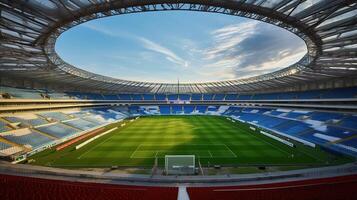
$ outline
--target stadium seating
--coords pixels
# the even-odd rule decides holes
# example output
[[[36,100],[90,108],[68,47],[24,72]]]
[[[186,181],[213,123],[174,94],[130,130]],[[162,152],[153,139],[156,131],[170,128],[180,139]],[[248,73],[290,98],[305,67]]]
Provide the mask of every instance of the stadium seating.
[[[192,94],[191,99],[192,100],[198,101],[202,100],[202,94]]]
[[[351,129],[355,129],[357,132],[357,116],[349,116],[347,117],[342,119],[339,125],[343,127],[349,128]]]
[[[182,114],[183,112],[183,107],[179,105],[175,106],[172,106],[172,110],[171,108],[173,114]]]
[[[217,100],[221,101],[224,100],[225,96],[225,94],[215,94],[213,98],[213,100]]]
[[[91,129],[97,126],[97,125],[83,119],[76,119],[72,120],[69,121],[63,122],[65,124],[76,128],[84,131],[85,130]]]
[[[190,114],[194,112],[195,108],[195,106],[191,105],[185,105],[184,108],[184,113],[186,114]]]
[[[4,132],[10,130],[12,130],[8,127],[7,127],[6,123],[1,121],[0,122],[0,132]]]
[[[13,199],[36,200],[48,200],[52,199],[63,200],[73,200],[77,199],[94,200],[113,200],[117,199],[124,200],[156,200],[160,199],[171,200],[177,200],[178,189],[175,187],[165,187],[143,186],[115,185],[110,184],[92,183],[58,180],[54,181],[49,179],[45,179],[7,175],[0,175],[0,199],[4,200]]]
[[[189,101],[191,99],[191,95],[187,94],[179,94],[179,99],[185,101]]]
[[[203,100],[208,101],[214,100],[213,99],[214,95],[212,94],[203,94]]]
[[[40,94],[45,93],[45,91],[30,89],[21,88],[5,87],[1,87],[0,85],[0,94],[4,93],[11,94],[9,95],[13,98],[28,99],[43,99],[43,95]]]
[[[102,118],[98,117],[97,117],[93,115],[89,115],[91,116],[83,117],[84,121],[85,120],[97,125],[97,126],[102,125],[107,123],[109,123]]]
[[[73,92],[68,92],[67,94],[73,98],[81,99],[94,100],[103,100],[106,98],[101,94],[93,93],[89,93]]]
[[[0,141],[0,150],[4,150],[9,148],[12,146],[6,143],[4,143]]]
[[[49,122],[44,119],[40,118],[33,118],[27,119],[19,117],[4,117],[4,119],[13,123],[18,123],[18,122],[22,123],[26,125],[35,126],[43,125],[48,123]]]
[[[141,100],[139,101],[143,100],[143,98],[141,94],[132,94],[134,95],[130,95],[132,96],[132,100]]]
[[[84,99],[100,100],[103,100],[104,99],[103,95],[99,94],[91,93],[82,93],[82,96],[84,96]]]
[[[292,200],[348,200],[357,199],[357,195],[356,191],[357,185],[357,176],[355,175],[348,176],[328,178],[286,182],[255,185],[228,186],[212,187],[188,187],[187,190],[191,200],[198,200],[202,199],[209,200],[226,200],[230,199],[249,200],[283,200],[287,199]]]
[[[11,145],[0,141],[0,157],[3,156],[9,156],[17,153],[23,151],[23,150],[24,149],[19,146],[13,146]]]
[[[277,100],[310,99],[328,99],[351,98],[357,98],[357,87],[339,88],[334,89],[314,90],[295,92],[266,93],[252,94],[225,94],[221,93],[211,94],[101,94],[93,93],[71,92],[62,93],[50,92],[43,90],[26,89],[22,88],[0,87],[0,94],[5,93],[10,94],[10,96],[14,98],[37,99],[42,99],[47,97],[51,99],[77,99],[100,100],[128,100],[126,101],[135,100],[179,100],[190,100],[197,101],[202,100],[209,101],[213,100],[217,101],[242,100]]]
[[[171,111],[170,106],[159,106],[160,112],[160,113],[166,115],[164,114],[168,115],[166,114],[171,114]]]
[[[167,100],[167,99],[166,95],[162,94],[156,94],[155,97],[156,95],[156,100],[160,101]]]
[[[69,116],[63,113],[59,112],[49,112],[45,113],[40,113],[39,115],[45,118],[49,118],[53,120],[60,121],[68,120],[71,119]]]
[[[196,111],[199,113],[206,113],[208,106],[196,106]]]
[[[119,99],[122,100],[132,100],[132,98],[130,94],[118,94]]]
[[[149,101],[154,100],[155,100],[155,95],[151,94],[143,94],[143,99],[146,100],[151,100]]]
[[[351,115],[337,113],[321,112],[316,111],[310,112],[299,111],[299,112],[288,110],[277,109],[255,108],[230,107],[222,114],[229,116],[231,116],[237,119],[252,123],[262,127],[305,140],[343,153],[347,153],[351,155],[357,155],[357,146],[348,146],[351,145],[356,145],[355,142],[348,142],[350,137],[351,138],[357,137],[356,125],[355,120],[355,116]],[[339,145],[337,149],[329,144],[332,142],[339,144],[340,139],[346,144],[343,146]],[[342,120],[338,123],[332,123],[331,120]],[[306,118],[302,118],[302,116],[306,116]]]
[[[110,95],[111,94],[105,94],[104,96],[103,94],[104,100],[119,100],[119,97],[118,96],[114,94]]]
[[[238,99],[238,95],[236,94],[228,94],[225,96],[225,100],[237,100]]]
[[[21,130],[13,131],[10,133],[2,134],[1,136],[6,139],[12,142],[23,145],[29,145],[33,148],[31,149],[35,149],[42,146],[52,142],[54,141],[53,139],[34,131],[29,129],[19,129]]]
[[[220,106],[208,106],[207,108],[207,112],[217,112],[219,107]]]
[[[51,99],[70,99],[73,98],[69,95],[65,93],[51,92],[46,93],[46,95]]]
[[[297,119],[301,118],[301,117],[305,116],[305,113],[297,112],[288,112],[284,117],[288,118]]]
[[[238,100],[251,100],[252,96],[250,95],[239,95],[238,98]]]
[[[352,147],[357,148],[357,137],[354,137],[354,138],[347,140],[342,141],[341,144]]]
[[[64,138],[70,136],[79,132],[80,132],[79,130],[75,129],[60,123],[56,123],[50,125],[38,127],[36,129],[44,133],[46,133],[53,136],[57,138]]]
[[[118,120],[123,119],[127,117],[122,111],[117,111],[112,108],[108,109],[109,108],[94,108],[96,109],[91,109],[90,112],[91,112],[93,116],[95,116],[99,117],[108,122]]]
[[[167,95],[168,100],[173,101],[179,100],[178,99],[178,95],[176,94],[169,94],[171,95]]]
[[[343,118],[344,116],[342,114],[338,113],[319,112],[312,112],[307,115],[311,118],[309,119],[320,121],[321,121],[338,120]]]

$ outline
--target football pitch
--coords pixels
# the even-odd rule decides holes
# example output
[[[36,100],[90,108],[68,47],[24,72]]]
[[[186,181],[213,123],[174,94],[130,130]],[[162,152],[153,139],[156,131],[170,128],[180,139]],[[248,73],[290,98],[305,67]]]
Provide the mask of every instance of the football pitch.
[[[75,145],[61,151],[57,151],[53,149],[46,150],[33,156],[34,164],[58,167],[81,168],[91,168],[117,166],[122,167],[152,167],[156,158],[158,158],[160,167],[164,165],[164,155],[195,155],[197,160],[204,166],[212,165],[233,166],[280,166],[284,165],[289,166],[318,166],[332,164],[337,162],[344,162],[342,158],[326,152],[318,148],[312,148],[299,144],[294,148],[263,135],[256,131],[251,130],[248,125],[219,116],[148,116],[133,120],[126,120],[122,122],[110,125],[106,129],[118,127],[118,129],[93,141],[80,149],[75,150]],[[124,122],[126,126],[121,126]]]

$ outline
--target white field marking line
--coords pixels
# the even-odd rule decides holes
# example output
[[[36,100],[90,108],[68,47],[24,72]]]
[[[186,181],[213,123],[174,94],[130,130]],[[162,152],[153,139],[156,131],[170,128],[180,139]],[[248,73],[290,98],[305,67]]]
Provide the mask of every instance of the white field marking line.
[[[179,145],[182,146],[222,146],[226,144],[220,143],[216,144],[189,144]],[[172,146],[178,144],[176,143],[169,143],[161,144],[145,143],[141,143],[142,146],[154,146],[152,145],[159,146]]]
[[[211,153],[209,149],[208,152],[209,153],[211,158],[213,158],[212,154]]]
[[[277,149],[282,152],[287,153],[285,154],[292,155],[290,153],[284,150],[277,146],[270,143],[271,142],[266,141],[263,139],[256,136],[252,133],[249,133],[259,140],[264,142],[264,143],[268,144],[276,149]]]
[[[321,159],[312,155],[311,155],[300,149],[297,151],[311,158],[324,162],[325,161]],[[282,151],[287,152],[283,150],[277,147],[275,147]],[[290,154],[289,152],[288,154]]]
[[[139,145],[138,145],[134,152],[131,154],[130,158],[133,158],[133,155],[135,155],[136,151],[140,148],[142,144],[141,144]]]
[[[232,154],[236,159],[237,157],[237,156],[225,143],[224,145]]]
[[[204,151],[198,151],[201,152],[207,152],[211,155],[209,156],[200,156],[200,158],[234,158],[239,157],[233,152],[232,151],[231,156],[213,156],[210,151],[206,151],[202,150]],[[157,154],[154,156],[135,156],[135,154],[131,156],[133,157],[131,158],[147,159],[156,158]],[[138,151],[141,152],[155,152],[157,153],[162,152],[166,152],[162,150],[146,150],[144,151]],[[159,156],[158,158],[164,158]]]
[[[186,146],[198,146],[196,145],[207,146],[211,145],[218,146],[224,146],[226,150],[228,150],[231,154],[233,156],[213,156],[209,150],[206,151],[211,155],[209,157],[207,156],[199,157],[203,158],[215,158],[213,157],[220,158],[237,158],[238,156],[225,144],[196,144],[198,145],[193,144],[189,144]],[[171,146],[167,144],[162,144],[160,145],[148,143],[149,144],[141,143],[131,155],[130,158],[154,158],[156,157],[158,152],[165,152],[165,150],[148,150],[148,152],[156,152],[156,153],[155,157],[149,156],[147,157],[143,156],[137,157],[139,156],[135,156],[135,154],[141,146],[146,146],[144,145],[150,146],[154,145],[159,146]],[[203,150],[202,152],[204,152]]]
[[[112,138],[113,137],[110,137],[108,138],[102,142],[100,143],[99,143],[88,150],[78,157],[76,158],[78,159],[82,159],[80,158],[86,154],[91,151],[99,145],[104,143],[108,140]]]

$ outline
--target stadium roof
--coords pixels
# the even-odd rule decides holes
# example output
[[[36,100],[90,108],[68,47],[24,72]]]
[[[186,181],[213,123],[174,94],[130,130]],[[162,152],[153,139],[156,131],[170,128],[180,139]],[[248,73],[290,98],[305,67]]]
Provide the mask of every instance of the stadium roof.
[[[336,78],[357,75],[357,3],[353,0],[129,0],[125,1],[111,0],[38,0],[26,1],[0,0],[1,9],[0,34],[0,67],[1,73],[9,76],[24,77],[47,83],[58,83],[86,88],[94,88],[98,90],[120,92],[170,93],[179,91],[183,93],[243,92],[285,87],[305,82],[312,81],[326,80]],[[287,68],[268,74],[244,79],[204,83],[180,84],[153,83],[117,79],[88,72],[77,68],[63,61],[54,50],[56,40],[60,34],[72,27],[90,20],[109,16],[141,12],[156,11],[168,11],[170,10],[182,10],[220,13],[250,18],[266,22],[283,28],[297,35],[304,40],[307,46],[308,52],[299,62]]]

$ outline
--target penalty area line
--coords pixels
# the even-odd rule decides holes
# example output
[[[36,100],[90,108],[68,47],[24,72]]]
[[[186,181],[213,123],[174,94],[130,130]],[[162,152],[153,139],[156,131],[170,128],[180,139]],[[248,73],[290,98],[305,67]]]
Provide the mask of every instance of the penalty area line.
[[[93,146],[93,147],[86,151],[78,157],[76,158],[78,159],[82,159],[80,158],[86,154],[91,151],[99,145],[104,143],[108,140],[112,138],[111,136],[109,137],[100,143],[97,144]]]
[[[134,152],[131,154],[130,158],[132,159],[136,152],[141,146],[143,144],[139,144],[141,145],[138,145]]]
[[[213,158],[212,154],[211,153],[209,149],[208,152],[211,158]]]
[[[225,144],[223,144],[231,153],[236,159],[237,157],[237,155]]]

